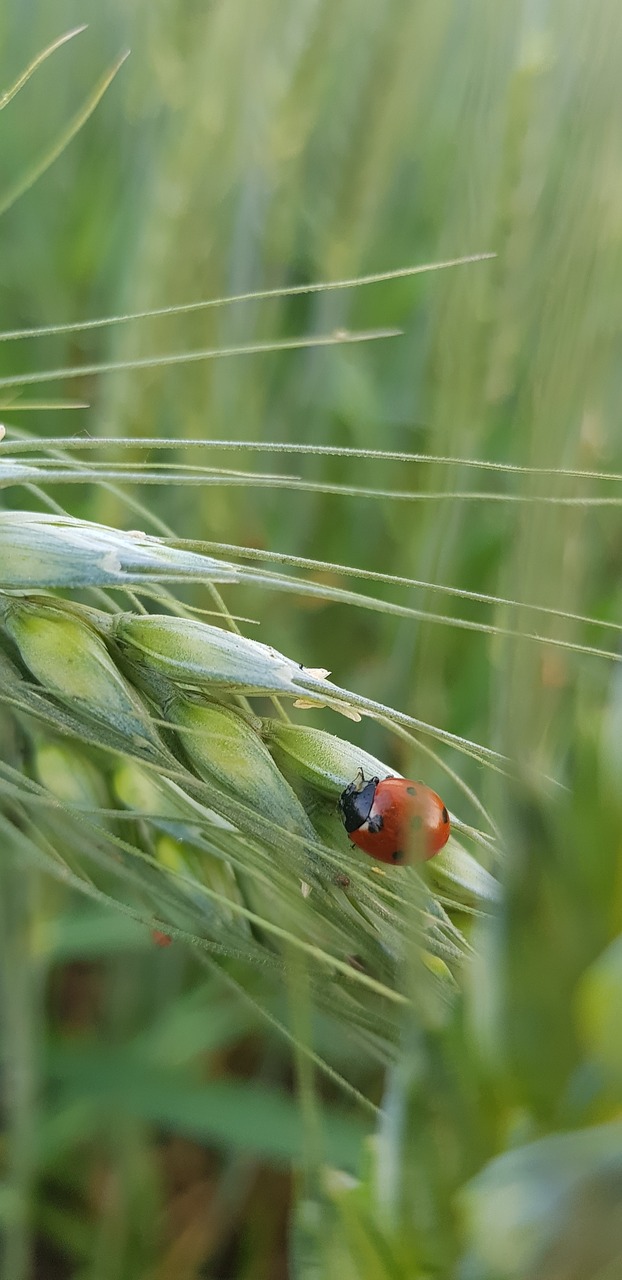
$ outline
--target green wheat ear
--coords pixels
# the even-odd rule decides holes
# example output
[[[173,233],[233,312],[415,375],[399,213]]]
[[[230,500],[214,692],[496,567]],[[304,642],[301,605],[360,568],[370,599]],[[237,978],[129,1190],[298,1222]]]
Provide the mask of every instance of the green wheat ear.
[[[203,576],[217,582],[235,577],[229,565],[190,552],[172,551],[156,539],[121,534],[80,520],[46,519],[19,512],[2,514],[0,544],[13,553],[0,574],[0,688],[4,702],[28,743],[32,782],[20,785],[20,804],[38,815],[29,837],[42,859],[61,858],[85,892],[96,892],[147,920],[155,919],[200,945],[281,971],[285,949],[301,948],[317,971],[318,1004],[342,1002],[344,1015],[361,1033],[380,995],[386,1003],[378,1030],[390,1041],[397,965],[408,952],[413,931],[422,936],[442,1003],[468,953],[467,943],[431,889],[438,882],[449,906],[486,909],[494,899],[495,882],[454,839],[420,889],[414,913],[407,909],[398,876],[419,876],[413,869],[383,875],[349,845],[337,812],[336,799],[360,767],[385,777],[389,767],[338,736],[253,713],[251,702],[269,697],[340,707],[342,693],[356,710],[356,698],[267,645],[184,616],[93,608],[49,593],[51,588],[94,587],[148,583],[154,592],[160,579]],[[98,836],[94,850],[82,836],[85,828]],[[64,848],[58,842],[59,815],[63,814]]]

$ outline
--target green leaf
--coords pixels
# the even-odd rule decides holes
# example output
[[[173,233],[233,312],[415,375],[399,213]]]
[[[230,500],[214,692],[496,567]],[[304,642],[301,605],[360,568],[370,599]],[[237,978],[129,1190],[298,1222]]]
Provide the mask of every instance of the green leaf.
[[[294,1099],[275,1089],[252,1083],[218,1080],[198,1084],[186,1073],[157,1069],[134,1053],[124,1051],[75,1049],[64,1045],[51,1049],[48,1064],[50,1076],[68,1096],[89,1098],[95,1095],[106,1115],[112,1103],[118,1111],[151,1123],[161,1129],[173,1132],[226,1149],[234,1149],[250,1153],[278,1164],[301,1161],[303,1156],[304,1130],[298,1106]],[[324,1128],[326,1160],[338,1167],[353,1170],[357,1168],[366,1128],[360,1121],[335,1108],[327,1110]]]
[[[585,972],[578,988],[577,1001],[579,1026],[586,1046],[591,1056],[596,1059],[617,1082],[622,1081],[622,935],[620,935]]]
[[[469,1273],[483,1280],[590,1280],[604,1273],[604,1267],[622,1252],[622,1121],[585,1130],[554,1135],[504,1154],[489,1163],[465,1188],[460,1198],[472,1252],[469,1257]]]

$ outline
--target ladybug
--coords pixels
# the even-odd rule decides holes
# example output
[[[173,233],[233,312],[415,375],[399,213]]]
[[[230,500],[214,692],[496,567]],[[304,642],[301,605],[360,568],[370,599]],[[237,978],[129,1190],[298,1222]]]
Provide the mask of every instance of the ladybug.
[[[391,776],[381,781],[376,776],[366,780],[360,769],[357,777],[343,791],[338,802],[341,816],[351,841],[371,856],[383,862],[399,864],[408,860],[423,861],[432,857],[446,844],[450,833],[450,822],[447,809],[438,795],[421,782]]]

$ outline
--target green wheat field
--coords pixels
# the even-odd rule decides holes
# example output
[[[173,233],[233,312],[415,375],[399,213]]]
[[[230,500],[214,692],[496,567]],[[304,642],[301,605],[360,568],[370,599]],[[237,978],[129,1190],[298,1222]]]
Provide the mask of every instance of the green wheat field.
[[[622,9],[618,0],[159,0],[36,0],[1,13],[0,632],[0,1280],[620,1280],[622,1257]],[[387,867],[349,844],[338,810],[339,794],[359,771],[424,780],[449,807],[453,834],[429,862]]]

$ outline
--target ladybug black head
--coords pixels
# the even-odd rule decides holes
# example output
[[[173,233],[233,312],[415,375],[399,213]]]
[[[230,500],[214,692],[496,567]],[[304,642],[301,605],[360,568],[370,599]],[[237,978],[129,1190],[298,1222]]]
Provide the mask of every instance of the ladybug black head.
[[[348,833],[358,829],[367,821],[373,804],[376,788],[379,782],[378,778],[374,777],[366,781],[361,769],[355,780],[349,784],[342,793],[339,800],[339,806],[345,827]]]

